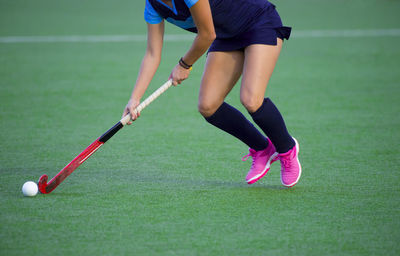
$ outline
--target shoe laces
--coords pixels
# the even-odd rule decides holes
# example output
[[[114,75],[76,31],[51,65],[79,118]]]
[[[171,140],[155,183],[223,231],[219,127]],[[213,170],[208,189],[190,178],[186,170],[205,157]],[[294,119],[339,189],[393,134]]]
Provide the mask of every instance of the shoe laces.
[[[256,156],[257,156],[256,151],[255,151],[251,149],[249,150],[249,154],[245,155],[242,159],[242,161],[247,161],[249,157],[252,157],[252,161],[253,159],[251,166],[251,168],[253,168],[255,164],[256,160],[255,162]]]
[[[286,170],[290,169],[291,163],[292,162],[288,159],[284,158],[280,158],[280,159],[282,163],[285,168],[285,170]]]
[[[242,161],[247,161],[249,157],[252,157],[253,159],[253,163],[256,155],[256,151],[254,151],[250,149],[249,152],[250,153],[242,157]]]
[[[292,154],[288,154],[288,155],[278,157],[281,162],[283,166],[285,171],[290,171],[291,169],[291,167],[293,163],[292,158]]]
[[[242,156],[242,161],[247,161],[248,159],[251,155],[250,153],[248,154],[243,157]]]

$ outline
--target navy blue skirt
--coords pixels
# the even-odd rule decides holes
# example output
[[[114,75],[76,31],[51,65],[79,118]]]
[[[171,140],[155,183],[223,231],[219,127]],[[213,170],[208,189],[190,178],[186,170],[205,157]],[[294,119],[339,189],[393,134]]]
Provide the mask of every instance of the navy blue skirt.
[[[254,44],[277,45],[277,38],[284,39],[288,40],[290,36],[291,32],[291,27],[283,26],[280,17],[278,13],[275,9],[275,5],[271,5],[271,7],[265,10],[261,15],[256,18],[252,25],[245,31],[233,37],[229,38],[216,38],[210,47],[208,52],[219,51],[234,51],[238,50],[242,51],[248,46]]]

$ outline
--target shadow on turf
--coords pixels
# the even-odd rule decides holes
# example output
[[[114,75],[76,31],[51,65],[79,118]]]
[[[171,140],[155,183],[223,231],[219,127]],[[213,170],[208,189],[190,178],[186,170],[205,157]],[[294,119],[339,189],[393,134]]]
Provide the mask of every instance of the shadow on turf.
[[[278,184],[264,184],[263,181],[250,185],[249,185],[243,181],[229,181],[211,180],[189,179],[191,178],[182,179],[182,177],[168,176],[163,175],[162,178],[155,179],[150,175],[140,175],[136,173],[129,177],[119,177],[124,179],[120,180],[117,176],[113,175],[114,181],[121,186],[126,186],[128,181],[128,186],[135,184],[146,184],[144,185],[158,184],[167,186],[171,185],[176,186],[178,185],[186,188],[189,187],[195,190],[199,189],[229,188],[241,188],[255,191],[258,190],[271,190],[275,191],[284,190],[293,190]],[[23,180],[32,179],[38,171],[34,170],[25,170],[22,168],[14,168],[11,172],[19,178],[15,182],[23,184]],[[54,193],[50,193],[54,196],[64,197],[65,196],[71,196],[80,197],[85,195],[85,192],[79,193],[80,192],[64,191],[60,189]],[[80,183],[75,181],[74,184],[62,184],[60,185],[70,186],[81,185]],[[45,195],[38,194],[42,196],[48,196]],[[0,171],[3,171],[1,167]]]
[[[262,183],[249,185],[243,182],[212,181],[208,180],[182,180],[162,179],[156,180],[148,179],[140,180],[135,180],[134,182],[126,183],[122,183],[118,185],[118,190],[122,191],[129,187],[130,189],[133,184],[140,185],[148,186],[157,185],[161,188],[162,187],[172,187],[176,188],[178,186],[185,189],[189,188],[193,191],[200,190],[211,190],[238,189],[244,191],[284,191],[294,190],[281,185],[263,184]],[[50,194],[53,197],[75,197],[75,198],[88,196],[86,192],[73,192],[68,187],[67,190],[56,191]],[[39,195],[46,197],[50,195],[48,195],[43,195],[39,193]],[[69,184],[73,186],[79,184]]]
[[[175,186],[179,185],[187,187],[188,186],[194,188],[200,188],[198,189],[210,187],[217,188],[215,187],[235,188],[258,189],[281,190],[287,190],[288,188],[283,186],[279,184],[265,184],[260,182],[250,185],[244,182],[229,181],[209,180],[187,179],[180,179],[176,177],[168,177],[164,176],[156,180],[150,176],[140,176],[136,175],[132,178],[131,182],[138,183],[150,183],[155,184],[155,183],[167,185],[171,184]]]
[[[235,188],[239,188],[260,189],[264,189],[279,190],[283,190],[287,189],[287,188],[280,185],[264,184],[261,183],[249,185],[243,182],[236,182],[216,181],[201,181],[195,180],[197,181],[185,181],[184,183],[190,185],[207,186],[220,187]]]

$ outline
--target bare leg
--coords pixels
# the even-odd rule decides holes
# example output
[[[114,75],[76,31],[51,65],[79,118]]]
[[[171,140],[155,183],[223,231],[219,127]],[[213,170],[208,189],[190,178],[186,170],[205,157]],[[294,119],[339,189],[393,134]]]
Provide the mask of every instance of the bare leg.
[[[276,46],[268,45],[263,45],[257,44],[248,46],[245,51],[245,57],[243,75],[240,95],[242,103],[250,113],[254,112],[262,105],[267,85],[271,77],[277,61],[282,47],[282,40],[278,38],[278,42]]]
[[[237,138],[250,147],[257,151],[265,149],[268,145],[268,142],[265,138],[252,123],[250,123],[242,113],[224,101],[225,97],[231,90],[240,77],[242,71],[244,56],[243,52],[234,51],[236,52],[211,52],[208,57],[205,70],[202,81],[199,98],[199,111],[205,118],[207,122]]]
[[[201,83],[198,106],[199,111],[204,117],[208,117],[215,113],[222,103],[227,95],[231,90],[241,76],[243,66],[244,56],[243,52],[235,51],[230,52],[211,52],[208,54],[206,64]]]

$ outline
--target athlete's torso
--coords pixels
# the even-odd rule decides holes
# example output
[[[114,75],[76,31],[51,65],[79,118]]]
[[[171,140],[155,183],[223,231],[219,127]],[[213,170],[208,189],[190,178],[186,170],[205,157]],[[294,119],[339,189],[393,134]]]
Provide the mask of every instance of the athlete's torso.
[[[250,27],[254,20],[256,18],[266,9],[272,5],[266,0],[209,0],[215,29],[218,38],[225,38],[232,37],[242,32]],[[197,32],[193,19],[189,10],[198,0],[172,0],[172,7],[164,3],[160,0],[146,0],[145,18],[148,23],[158,23],[162,21],[159,19],[165,19],[169,22],[174,24],[186,30],[193,32]]]

